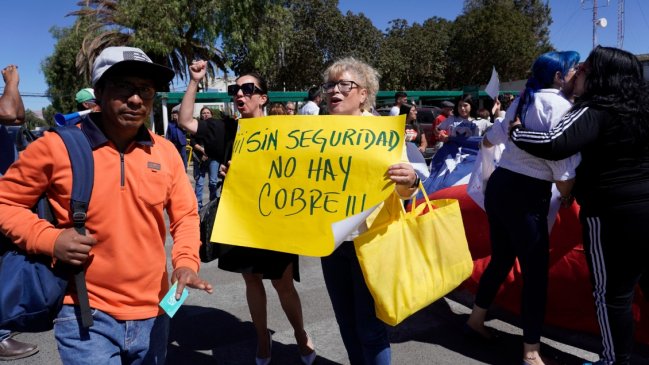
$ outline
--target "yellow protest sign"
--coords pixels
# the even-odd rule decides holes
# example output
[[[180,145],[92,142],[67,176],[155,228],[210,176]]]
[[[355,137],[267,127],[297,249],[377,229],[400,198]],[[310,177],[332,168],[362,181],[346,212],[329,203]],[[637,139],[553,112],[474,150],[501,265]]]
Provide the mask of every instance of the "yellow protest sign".
[[[355,217],[384,201],[394,188],[386,173],[389,166],[401,161],[404,145],[403,139],[405,122],[405,116],[391,117],[327,116],[273,116],[239,120],[239,127],[233,147],[231,163],[225,182],[211,239],[212,241],[247,247],[260,248],[311,256],[326,256],[334,250],[334,234],[332,226],[350,230],[356,228],[339,222],[350,222]]]

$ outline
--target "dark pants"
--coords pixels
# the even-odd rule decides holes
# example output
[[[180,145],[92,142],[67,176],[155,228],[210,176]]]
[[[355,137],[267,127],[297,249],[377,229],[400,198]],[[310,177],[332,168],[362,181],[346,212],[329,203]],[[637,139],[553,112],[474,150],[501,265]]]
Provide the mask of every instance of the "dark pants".
[[[544,320],[547,296],[549,253],[549,239],[547,219],[551,194],[551,182],[529,177],[498,167],[489,179],[485,194],[485,207],[489,222],[492,253],[490,261],[481,278],[475,301],[476,306],[488,309],[492,303],[501,285],[511,270],[517,257],[520,264],[523,282],[521,305],[521,324],[524,334],[524,342],[531,344],[539,343],[541,331]]]
[[[607,364],[630,364],[633,341],[633,323],[632,306],[634,291],[643,274],[648,273],[649,263],[649,204],[633,206],[606,208],[606,213],[598,216],[582,212],[580,217],[583,229],[583,240],[591,275],[598,322],[600,327],[603,347],[602,358]]]
[[[390,365],[391,352],[386,325],[376,317],[373,300],[365,282],[354,248],[353,242],[345,242],[329,256],[322,258],[322,267],[325,282],[344,345],[347,351],[351,365]]]

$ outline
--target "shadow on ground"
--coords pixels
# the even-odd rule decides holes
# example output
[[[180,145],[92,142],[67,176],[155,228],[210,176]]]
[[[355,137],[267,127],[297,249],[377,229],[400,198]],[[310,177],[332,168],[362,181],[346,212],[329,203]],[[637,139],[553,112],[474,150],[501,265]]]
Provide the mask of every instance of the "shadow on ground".
[[[204,307],[187,305],[182,306],[171,322],[168,351],[166,365],[182,365],[186,364],[199,365],[253,365],[256,348],[256,340],[254,328],[250,321],[242,321],[227,312],[211,307]],[[274,341],[272,345],[273,364],[296,365],[301,364],[296,344],[287,345]],[[318,355],[316,363],[320,365],[341,365]]]
[[[394,343],[400,343],[411,341],[434,344],[448,349],[480,362],[491,364],[511,364],[520,365],[522,358],[522,335],[510,332],[509,327],[518,326],[518,318],[505,312],[494,310],[489,320],[495,318],[504,323],[502,327],[497,329],[498,340],[487,342],[465,337],[462,332],[462,327],[468,318],[468,314],[459,314],[454,312],[447,301],[442,299],[421,310],[390,330],[390,340]],[[572,332],[545,327],[543,333],[546,338],[592,352],[597,352],[598,337],[588,334],[576,334]],[[543,343],[541,351],[543,355],[555,361],[556,365],[583,365],[584,359]],[[463,296],[452,296],[455,301],[463,301]]]

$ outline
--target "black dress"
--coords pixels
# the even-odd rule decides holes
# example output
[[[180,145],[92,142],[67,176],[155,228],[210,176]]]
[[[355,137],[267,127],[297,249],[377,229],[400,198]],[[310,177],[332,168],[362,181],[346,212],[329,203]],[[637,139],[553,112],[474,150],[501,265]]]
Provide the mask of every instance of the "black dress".
[[[262,249],[225,245],[222,247],[218,263],[219,268],[230,272],[262,274],[263,279],[280,279],[289,264],[293,263],[293,276],[294,280],[299,281],[299,257],[298,255]]]
[[[228,245],[222,245],[218,262],[218,268],[232,272],[261,274],[264,279],[280,279],[289,264],[293,264],[293,279],[299,282],[299,256],[297,255],[268,250]],[[210,157],[215,156],[216,160],[221,153],[225,156],[221,161],[226,162],[230,159],[232,146],[236,133],[237,122],[230,118],[224,118],[223,128],[219,124],[200,121],[196,135],[203,139],[206,152]]]

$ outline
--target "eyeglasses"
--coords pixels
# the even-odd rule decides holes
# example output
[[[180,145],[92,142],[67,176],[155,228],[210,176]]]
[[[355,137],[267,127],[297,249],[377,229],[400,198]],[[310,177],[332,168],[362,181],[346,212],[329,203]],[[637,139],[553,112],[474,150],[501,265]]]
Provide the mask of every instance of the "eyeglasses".
[[[109,84],[114,88],[113,92],[120,97],[130,97],[135,94],[139,95],[141,99],[146,100],[150,100],[155,97],[156,91],[154,87],[148,86],[139,87],[125,81],[110,81]]]
[[[230,85],[228,87],[228,95],[233,96],[237,94],[240,89],[244,95],[249,96],[250,96],[256,93],[259,94],[263,94],[264,92],[258,87],[253,83],[249,83],[245,83],[241,85],[236,84]]]
[[[354,88],[359,88],[360,86],[359,84],[353,81],[349,80],[341,80],[337,81],[332,81],[324,83],[321,86],[323,93],[332,93],[335,87],[338,86],[338,90],[342,93],[348,93]]]

